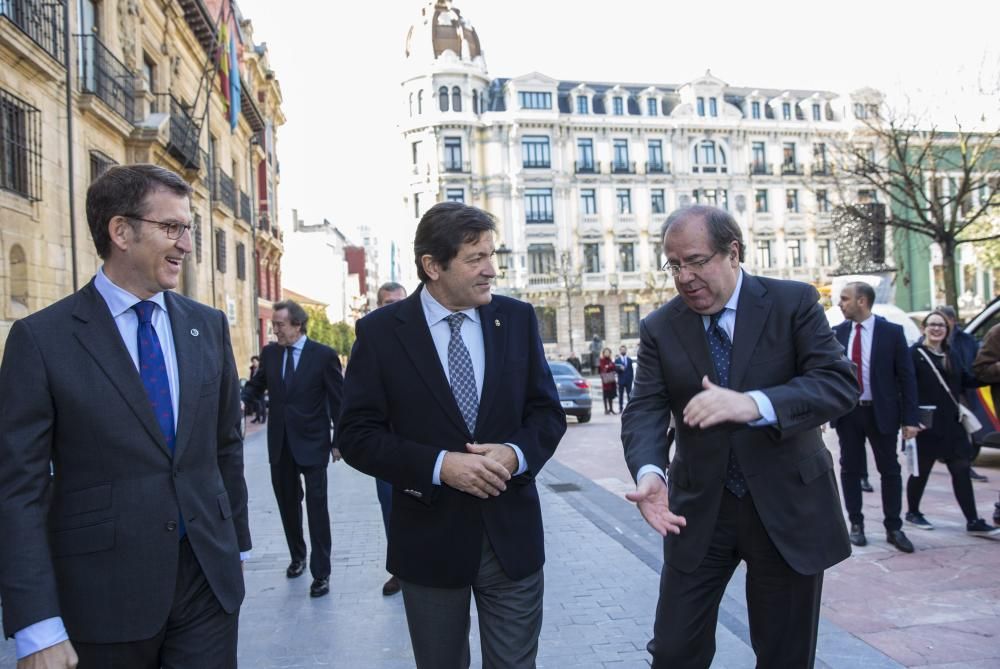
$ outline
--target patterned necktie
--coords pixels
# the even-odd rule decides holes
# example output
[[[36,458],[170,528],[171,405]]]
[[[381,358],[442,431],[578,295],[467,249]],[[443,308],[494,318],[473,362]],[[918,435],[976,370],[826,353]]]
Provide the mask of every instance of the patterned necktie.
[[[463,418],[469,430],[470,434],[474,433],[479,406],[478,392],[470,354],[461,336],[461,327],[466,316],[462,313],[454,313],[446,318],[450,327],[451,335],[448,347],[448,360],[451,389]]]
[[[290,387],[293,379],[295,369],[294,368],[294,346],[285,346],[285,360],[283,378],[286,389]]]
[[[732,343],[728,335],[719,324],[720,319],[725,310],[725,309],[711,316],[708,337],[710,353],[713,361],[720,386],[728,388],[732,353]],[[725,483],[726,488],[735,495],[741,498],[747,493],[747,485],[735,455],[734,449],[730,448]]]
[[[171,454],[174,454],[176,437],[172,401],[165,360],[159,340],[152,323],[152,317],[156,304],[150,301],[141,301],[131,307],[137,315],[139,323],[137,334],[139,369],[141,380],[144,386],[152,408]],[[183,519],[179,513],[180,520],[178,538],[183,537],[185,533]]]

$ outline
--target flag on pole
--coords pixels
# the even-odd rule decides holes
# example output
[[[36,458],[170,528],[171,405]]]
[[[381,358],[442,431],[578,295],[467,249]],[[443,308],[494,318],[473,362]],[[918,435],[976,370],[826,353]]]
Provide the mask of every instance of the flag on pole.
[[[238,61],[238,57],[236,36],[234,33],[230,38],[229,50],[230,64],[229,70],[230,90],[229,121],[230,119],[231,132],[235,131],[241,109],[241,79]]]
[[[220,27],[218,33],[218,43],[216,57],[219,76],[220,89],[225,102],[226,114],[230,113],[231,103],[231,96],[230,65],[231,61],[230,44],[228,29],[226,20],[224,17],[220,22]]]

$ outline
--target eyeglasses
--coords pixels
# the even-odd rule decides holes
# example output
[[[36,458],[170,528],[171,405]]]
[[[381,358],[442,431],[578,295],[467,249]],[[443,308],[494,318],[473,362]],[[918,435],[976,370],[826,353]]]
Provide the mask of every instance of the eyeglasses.
[[[144,218],[128,214],[121,215],[127,218],[157,225],[165,232],[168,239],[177,240],[181,238],[184,233],[192,230],[192,225],[182,223],[174,221],[158,221]]]
[[[946,324],[942,323],[927,323],[926,325],[925,323],[925,328],[946,328],[947,326]]]
[[[682,271],[686,269],[690,272],[695,273],[699,272],[706,264],[720,253],[717,251],[704,259],[692,261],[687,263],[676,264],[666,263],[660,269],[668,272],[674,277],[678,276]]]

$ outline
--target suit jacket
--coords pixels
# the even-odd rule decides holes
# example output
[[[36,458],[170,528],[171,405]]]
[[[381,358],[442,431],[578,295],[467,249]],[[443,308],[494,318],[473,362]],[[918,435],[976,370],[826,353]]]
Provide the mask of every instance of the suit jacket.
[[[701,391],[704,375],[717,382],[702,318],[677,297],[645,317],[640,325],[640,352],[632,398],[622,417],[622,437],[628,466],[635,477],[642,466],[650,463],[664,469],[668,459],[665,437],[673,415],[676,432],[676,453],[669,470],[669,501],[671,510],[687,518],[687,527],[665,538],[665,562],[685,573],[695,571],[706,554],[719,511],[730,450],[734,451],[765,529],[784,559],[800,574],[815,574],[847,557],[850,552],[831,455],[823,443],[819,426],[855,405],[858,391],[852,368],[832,334],[814,288],[800,283],[755,277],[745,273],[736,315],[729,387],[737,391],[760,390],[770,399],[779,421],[772,427],[758,427],[729,423],[702,430],[687,426],[681,418],[688,401]]]
[[[521,579],[539,570],[544,562],[542,519],[534,478],[553,453],[567,425],[544,353],[533,308],[528,304],[498,295],[479,309],[485,349],[484,384],[475,428],[471,435],[456,403],[430,334],[418,291],[405,300],[378,309],[357,322],[357,337],[347,370],[343,408],[336,442],[347,463],[363,472],[391,483],[393,491],[388,547],[388,570],[402,579],[433,587],[461,587],[472,583],[478,570],[485,531],[507,576]],[[466,442],[517,444],[527,461],[527,471],[511,479],[500,496],[483,500],[450,487],[431,483],[439,450],[466,452]]]
[[[869,364],[871,390],[876,426],[882,434],[896,434],[902,425],[917,425],[919,420],[917,402],[916,380],[912,357],[902,327],[892,323],[880,316],[875,316]],[[854,321],[846,320],[834,327],[835,335],[849,358],[848,344],[851,331],[854,326]],[[837,420],[832,420],[832,425],[836,427]]]
[[[45,618],[61,616],[72,640],[96,643],[122,642],[150,638],[165,624],[174,595],[179,545],[176,520],[182,512],[190,543],[212,589],[226,612],[237,610],[245,594],[239,552],[251,550],[240,429],[239,384],[225,314],[173,293],[165,293],[178,363],[180,387],[175,449],[172,457],[139,376],[104,299],[91,282],[78,292],[12,325],[0,371],[0,463],[0,593],[7,636]]]
[[[633,359],[627,355],[618,355],[614,360],[615,368],[621,367],[617,374],[618,386],[624,386],[631,387],[634,380],[634,372]]]
[[[301,466],[323,465],[330,461],[332,447],[331,426],[340,412],[343,382],[342,369],[337,352],[329,346],[307,339],[303,346],[290,389],[286,387],[283,376],[284,347],[276,343],[266,345],[260,355],[260,366],[256,373],[246,384],[243,391],[244,399],[261,399],[266,388],[269,399],[269,409],[267,433],[269,461],[273,464],[278,462],[283,444],[286,438],[295,462]]]

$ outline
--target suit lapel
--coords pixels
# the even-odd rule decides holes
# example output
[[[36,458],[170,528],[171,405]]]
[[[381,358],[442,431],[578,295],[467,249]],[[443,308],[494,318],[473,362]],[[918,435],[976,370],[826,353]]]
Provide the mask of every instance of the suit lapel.
[[[495,302],[491,300],[491,304],[478,308],[483,336],[485,359],[485,367],[483,387],[477,418],[477,427],[482,424],[487,407],[493,406],[499,387],[506,354],[507,334],[507,326],[505,314],[495,306]]]
[[[743,380],[771,309],[771,302],[766,297],[766,288],[754,277],[744,272],[742,287],[738,302],[734,329],[732,359],[730,373],[730,387],[735,390],[741,390]]]
[[[848,350],[848,346],[851,328],[847,324],[851,322],[845,320],[844,322],[838,325],[835,329],[835,335],[837,339],[843,347],[846,355]]]
[[[204,346],[209,342],[200,334],[207,331],[203,322],[185,303],[170,292],[165,292],[165,300],[170,318],[175,353],[178,369],[179,389],[178,412],[174,459],[179,458],[188,441],[193,428],[199,397]]]
[[[441,406],[445,413],[462,432],[468,434],[468,428],[459,410],[432,339],[420,299],[423,286],[406,299],[395,315],[402,322],[396,329],[396,336],[416,368],[420,378],[426,385],[431,394]]]
[[[139,374],[123,341],[119,330],[104,300],[91,281],[80,292],[73,316],[78,322],[73,335],[98,365],[118,391],[126,405],[134,413],[149,435],[168,457],[172,456],[155,416]]]
[[[674,312],[668,320],[674,330],[683,350],[687,353],[693,364],[699,381],[703,376],[708,375],[713,382],[718,383],[717,375],[711,359],[704,325],[701,315],[689,309],[681,300],[676,299]]]

